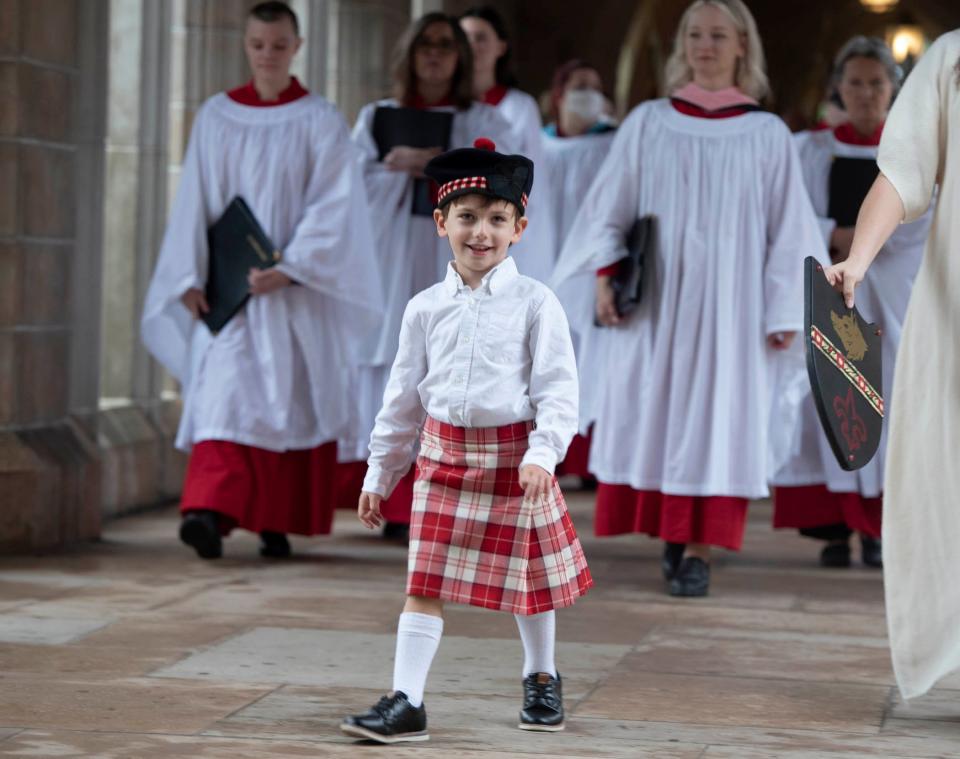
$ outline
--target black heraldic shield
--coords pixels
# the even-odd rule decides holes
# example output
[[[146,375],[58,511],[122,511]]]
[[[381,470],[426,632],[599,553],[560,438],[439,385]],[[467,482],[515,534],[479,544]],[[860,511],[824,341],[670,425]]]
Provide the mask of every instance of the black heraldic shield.
[[[804,339],[808,372],[813,396],[823,428],[840,465],[844,470],[853,470],[863,467],[875,454],[880,442],[884,409],[882,394],[881,333],[876,325],[867,323],[855,308],[847,309],[841,294],[831,287],[817,261],[812,256],[805,259],[805,332]]]

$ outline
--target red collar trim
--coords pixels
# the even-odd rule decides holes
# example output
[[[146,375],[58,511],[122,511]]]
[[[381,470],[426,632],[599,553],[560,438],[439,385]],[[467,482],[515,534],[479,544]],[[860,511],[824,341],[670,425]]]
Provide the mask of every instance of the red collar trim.
[[[509,89],[506,85],[497,84],[488,90],[481,99],[484,103],[497,107],[507,94]]]
[[[700,106],[678,98],[670,98],[671,104],[675,110],[685,115],[698,118],[713,119],[721,119],[739,116],[752,111],[760,110],[758,106],[744,105],[740,105],[723,108],[718,110],[710,111]]]
[[[836,127],[833,131],[834,136],[839,142],[850,145],[861,146],[879,146],[884,124],[882,124],[869,136],[865,136],[861,134],[848,122]]]
[[[423,110],[425,109],[439,107],[452,107],[456,105],[449,94],[439,101],[428,105],[420,93],[415,93],[410,103],[410,107]]]
[[[270,107],[287,104],[310,94],[300,83],[296,77],[291,77],[291,84],[279,94],[277,100],[271,101],[264,101],[256,90],[252,79],[243,85],[227,92],[228,97],[239,104],[254,107]]]

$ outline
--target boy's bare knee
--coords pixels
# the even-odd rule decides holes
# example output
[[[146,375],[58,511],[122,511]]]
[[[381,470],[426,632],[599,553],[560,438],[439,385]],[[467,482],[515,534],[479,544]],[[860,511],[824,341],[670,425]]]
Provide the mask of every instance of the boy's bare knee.
[[[441,599],[418,596],[408,596],[405,603],[403,611],[408,612],[424,614],[432,616],[443,617],[443,602]]]

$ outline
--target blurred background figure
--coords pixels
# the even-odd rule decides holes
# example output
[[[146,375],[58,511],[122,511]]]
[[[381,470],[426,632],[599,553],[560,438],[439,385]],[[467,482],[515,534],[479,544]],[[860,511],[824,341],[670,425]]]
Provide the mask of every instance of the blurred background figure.
[[[351,350],[376,323],[382,299],[369,231],[363,185],[346,125],[336,108],[319,96],[309,94],[289,70],[301,43],[296,15],[284,2],[266,2],[255,5],[248,15],[244,45],[253,78],[245,85],[209,98],[195,118],[180,183],[144,309],[141,335],[152,354],[182,383],[185,402],[177,437],[178,448],[191,451],[182,497],[180,538],[206,560],[222,555],[221,535],[237,527],[260,533],[262,556],[285,557],[291,552],[286,534],[314,535],[330,533],[333,515],[336,440],[349,422],[347,368],[354,362]],[[207,231],[236,196],[242,196],[281,255],[280,263],[268,269],[249,272],[250,300],[215,336],[197,319],[210,309],[204,293],[208,269]]]
[[[865,467],[851,473],[840,469],[820,425],[808,385],[802,347],[795,346],[791,351],[795,372],[791,390],[777,393],[778,410],[774,422],[774,434],[786,437],[778,448],[786,454],[775,470],[774,527],[799,529],[802,535],[827,542],[819,557],[822,567],[848,567],[851,563],[850,536],[859,532],[863,564],[882,567],[881,522],[887,427],[883,431],[879,451]],[[831,130],[804,132],[796,136],[804,178],[833,262],[845,260],[851,248],[857,211],[878,170],[876,160],[884,123],[900,83],[900,70],[886,44],[881,39],[858,36],[849,40],[835,57],[834,87],[847,119]],[[883,389],[886,395],[892,385],[895,359],[907,305],[929,231],[931,215],[929,211],[916,221],[899,226],[882,248],[856,295],[863,317],[882,328]]]
[[[571,306],[572,326],[582,335],[595,334],[594,319],[603,325],[600,351],[580,360],[582,376],[603,378],[592,402],[581,409],[582,421],[595,420],[589,467],[599,481],[596,516],[597,535],[641,532],[664,540],[663,571],[672,596],[702,596],[708,594],[712,546],[740,550],[749,499],[768,495],[769,368],[775,351],[787,348],[802,323],[802,261],[809,254],[825,257],[825,247],[802,181],[797,153],[788,129],[778,117],[761,111],[757,102],[768,90],[763,51],[754,20],[741,0],[697,0],[682,15],[667,72],[669,99],[653,100],[634,109],[618,130],[608,156],[588,191],[562,251],[554,281],[562,291],[584,275],[595,278],[595,302]],[[624,319],[618,311],[611,280],[626,253],[625,240],[638,219],[648,214],[658,218],[659,240],[646,254],[642,298],[636,310]]]
[[[479,136],[492,139],[502,153],[519,151],[516,135],[495,107],[473,99],[473,60],[469,43],[456,18],[431,12],[411,24],[398,42],[393,68],[394,96],[362,107],[353,131],[353,140],[362,153],[363,170],[370,211],[369,224],[385,290],[385,316],[369,352],[369,363],[360,370],[354,386],[361,408],[354,437],[341,445],[338,500],[357,503],[366,467],[367,446],[398,345],[401,317],[411,296],[443,279],[450,257],[449,243],[437,236],[431,198],[426,198],[426,213],[416,205],[415,194],[423,190],[425,163],[447,148],[470,147]],[[416,147],[408,144],[385,145],[382,125],[391,108],[449,114],[445,144]],[[412,462],[410,471],[380,508],[386,520],[385,536],[404,539],[408,530],[414,480]],[[415,135],[420,126],[408,111],[409,123],[398,128],[400,136]],[[362,289],[352,297],[365,298]]]
[[[574,59],[558,67],[553,77],[550,98],[552,120],[543,133],[543,163],[550,177],[547,193],[552,209],[559,254],[594,175],[605,159],[613,141],[614,127],[610,118],[604,112],[606,104],[603,82],[598,71],[585,61]],[[578,477],[581,486],[594,487],[596,482],[588,470],[590,438],[588,431],[575,437],[568,450],[566,458],[557,469],[557,474]],[[581,397],[591,393],[598,378],[584,376],[581,385]],[[574,347],[579,350],[577,336],[574,332]]]
[[[546,281],[552,272],[557,250],[553,219],[554,212],[548,192],[551,182],[548,169],[544,162],[540,134],[542,126],[537,100],[517,87],[517,78],[512,70],[510,42],[505,23],[499,13],[490,6],[475,6],[460,16],[460,24],[470,43],[473,56],[473,91],[477,99],[496,108],[513,131],[516,150],[534,162],[537,192],[532,194],[526,214],[532,232],[510,249],[521,274]]]

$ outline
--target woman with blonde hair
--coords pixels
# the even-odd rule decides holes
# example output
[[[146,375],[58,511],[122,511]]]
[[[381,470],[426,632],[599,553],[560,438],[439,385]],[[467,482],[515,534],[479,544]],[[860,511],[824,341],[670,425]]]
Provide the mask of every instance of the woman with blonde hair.
[[[956,503],[960,480],[956,459],[960,443],[960,353],[955,349],[960,341],[960,272],[957,253],[960,248],[960,81],[960,32],[959,28],[940,37],[918,61],[897,98],[885,126],[878,153],[879,175],[860,209],[849,257],[827,270],[827,278],[844,292],[849,307],[854,304],[854,288],[866,282],[867,270],[902,223],[914,222],[925,215],[938,186],[930,232],[906,314],[894,375],[884,487],[883,518],[884,581],[888,627],[895,675],[904,699],[924,695],[939,679],[960,668],[960,599],[956,579],[956,549],[960,528],[960,511]]]
[[[805,190],[795,146],[783,122],[757,105],[767,88],[762,49],[752,17],[741,0],[697,0],[683,14],[667,73],[670,97],[640,104],[624,121],[588,193],[562,252],[554,281],[561,291],[582,292],[585,277],[594,279],[593,298],[572,308],[571,320],[581,339],[581,364],[584,376],[581,429],[594,422],[590,469],[598,479],[596,530],[600,536],[640,531],[665,541],[662,569],[674,596],[702,596],[708,593],[711,547],[741,548],[749,499],[767,496],[767,446],[773,357],[789,345],[802,325],[802,261],[808,255],[826,257],[817,222]],[[640,302],[629,314],[620,312],[612,283],[626,252],[625,240],[638,218],[655,216],[659,229],[657,242],[646,251]]]

